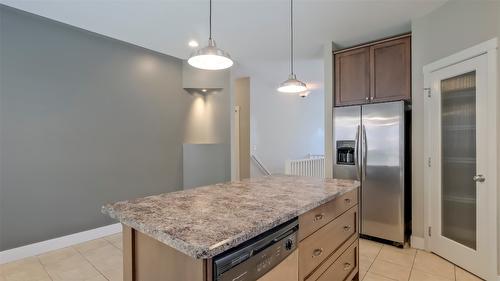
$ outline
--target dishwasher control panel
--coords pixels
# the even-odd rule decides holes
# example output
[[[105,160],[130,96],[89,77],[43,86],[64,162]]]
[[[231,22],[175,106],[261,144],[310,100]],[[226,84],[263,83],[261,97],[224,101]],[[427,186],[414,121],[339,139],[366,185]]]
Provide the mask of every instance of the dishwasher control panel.
[[[215,257],[213,261],[213,281],[255,281],[275,267],[297,248],[297,239],[298,221],[295,219],[291,221],[270,230],[230,250]]]

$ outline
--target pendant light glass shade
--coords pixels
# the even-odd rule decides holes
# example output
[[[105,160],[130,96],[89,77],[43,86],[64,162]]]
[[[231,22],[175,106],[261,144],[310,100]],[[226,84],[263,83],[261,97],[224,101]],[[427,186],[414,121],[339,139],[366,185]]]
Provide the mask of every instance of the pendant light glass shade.
[[[212,37],[212,0],[210,0],[209,27],[209,35],[208,46],[199,49],[193,53],[191,55],[188,60],[188,63],[192,66],[196,68],[207,70],[220,70],[229,68],[233,65],[233,61],[228,53],[221,49],[217,48],[215,41]]]
[[[301,81],[297,80],[295,74],[291,74],[287,80],[281,83],[278,89],[276,89],[280,92],[285,93],[299,93],[307,90],[307,88],[306,84]]]
[[[220,70],[228,68],[232,66],[233,62],[229,54],[223,50],[216,47],[216,43],[213,39],[209,39],[208,46],[202,48],[196,51],[192,54],[188,60],[188,63],[192,66],[200,69],[209,70]]]
[[[303,92],[307,90],[307,85],[303,82],[297,79],[294,73],[294,51],[293,16],[293,0],[290,0],[290,74],[287,80],[281,83],[277,90],[283,93],[298,93]]]

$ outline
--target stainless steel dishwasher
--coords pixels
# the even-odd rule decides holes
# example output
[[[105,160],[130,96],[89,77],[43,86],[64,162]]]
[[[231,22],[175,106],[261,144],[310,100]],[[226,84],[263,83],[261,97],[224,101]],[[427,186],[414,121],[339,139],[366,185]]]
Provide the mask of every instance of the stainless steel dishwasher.
[[[214,257],[213,262],[213,281],[254,281],[265,275],[289,256],[297,247],[297,241],[298,219],[293,220],[272,229],[236,247]]]

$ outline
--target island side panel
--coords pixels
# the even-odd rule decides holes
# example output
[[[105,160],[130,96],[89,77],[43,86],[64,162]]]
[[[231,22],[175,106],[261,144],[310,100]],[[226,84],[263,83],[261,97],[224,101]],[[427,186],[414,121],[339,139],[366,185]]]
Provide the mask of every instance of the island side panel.
[[[134,230],[127,226],[122,224],[122,231],[123,265],[123,281],[134,281],[134,260],[133,256],[134,250],[134,240],[133,236],[134,234]]]
[[[181,280],[200,281],[206,281],[206,260],[192,258],[132,228],[124,226],[123,231],[124,277],[124,281],[177,281]]]

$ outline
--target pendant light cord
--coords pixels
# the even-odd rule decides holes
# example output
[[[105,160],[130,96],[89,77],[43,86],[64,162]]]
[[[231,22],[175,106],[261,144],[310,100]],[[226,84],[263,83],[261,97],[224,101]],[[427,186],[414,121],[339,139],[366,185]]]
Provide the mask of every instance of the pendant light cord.
[[[209,7],[210,5],[209,10],[209,40],[212,40],[212,0],[209,1]]]
[[[290,38],[291,42],[290,53],[290,69],[292,76],[294,73],[294,39],[293,20],[293,0],[290,0]]]

